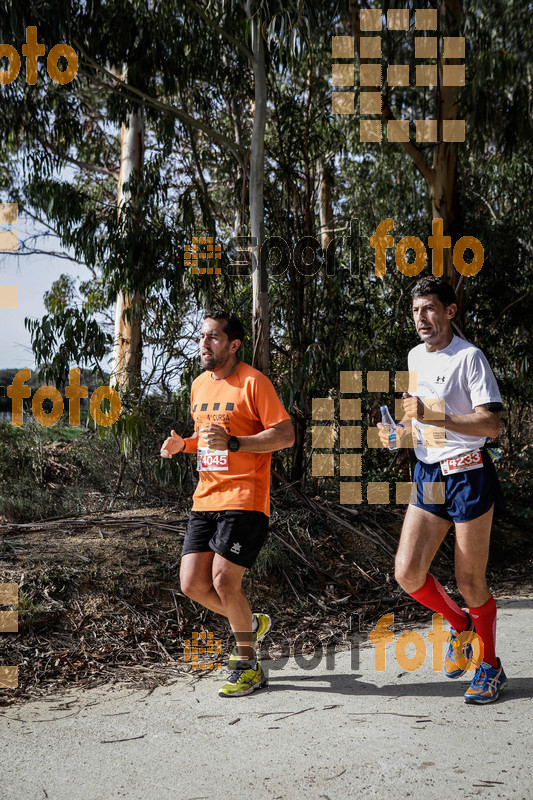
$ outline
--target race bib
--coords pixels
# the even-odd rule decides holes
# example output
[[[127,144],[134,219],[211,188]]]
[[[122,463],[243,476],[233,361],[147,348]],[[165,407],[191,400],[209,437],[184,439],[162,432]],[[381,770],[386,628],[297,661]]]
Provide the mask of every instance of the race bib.
[[[197,471],[228,471],[228,450],[211,450],[206,447],[198,447],[197,452]]]
[[[455,458],[451,458],[440,462],[441,470],[442,474],[445,475],[455,474],[476,469],[483,468],[483,462],[480,450],[476,450],[462,455]]]

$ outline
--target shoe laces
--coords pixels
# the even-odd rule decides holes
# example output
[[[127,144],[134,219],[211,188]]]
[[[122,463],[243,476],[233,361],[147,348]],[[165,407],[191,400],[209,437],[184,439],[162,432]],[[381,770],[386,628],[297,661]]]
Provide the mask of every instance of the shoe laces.
[[[456,632],[452,633],[451,640],[451,644],[453,649],[458,649],[462,644],[459,637],[462,635]]]
[[[231,674],[229,678],[228,682],[232,683],[236,683],[240,678],[245,670],[252,668],[248,662],[244,662],[238,661],[236,667]]]
[[[452,629],[450,643],[453,650],[463,649],[465,657],[469,658],[468,653],[472,654],[472,646],[470,640],[470,634],[474,633],[470,629],[460,632]]]
[[[481,663],[477,668],[474,678],[471,684],[477,688],[484,685],[487,675],[486,671],[483,665]]]

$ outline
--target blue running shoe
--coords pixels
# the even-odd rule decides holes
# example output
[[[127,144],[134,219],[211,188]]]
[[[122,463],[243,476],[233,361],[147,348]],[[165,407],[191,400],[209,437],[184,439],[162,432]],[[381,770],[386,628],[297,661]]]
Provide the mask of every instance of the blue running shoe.
[[[498,667],[496,668],[483,661],[477,668],[471,684],[464,695],[465,704],[484,704],[496,701],[501,691],[507,686],[508,682],[499,657],[497,660]]]
[[[446,656],[444,670],[447,677],[452,678],[459,678],[465,674],[470,666],[470,662],[473,655],[472,640],[475,635],[473,622],[467,610],[463,609],[467,613],[468,619],[468,628],[464,631],[460,633],[452,627],[450,629],[450,644]]]

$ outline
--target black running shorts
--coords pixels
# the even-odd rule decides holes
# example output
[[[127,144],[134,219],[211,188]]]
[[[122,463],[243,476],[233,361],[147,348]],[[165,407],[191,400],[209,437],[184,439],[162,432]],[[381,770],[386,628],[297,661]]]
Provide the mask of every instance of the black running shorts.
[[[258,511],[238,510],[224,510],[222,511],[191,511],[182,551],[182,556],[191,553],[214,551],[233,563],[243,567],[250,568],[254,563],[268,535],[269,518],[263,513]]]

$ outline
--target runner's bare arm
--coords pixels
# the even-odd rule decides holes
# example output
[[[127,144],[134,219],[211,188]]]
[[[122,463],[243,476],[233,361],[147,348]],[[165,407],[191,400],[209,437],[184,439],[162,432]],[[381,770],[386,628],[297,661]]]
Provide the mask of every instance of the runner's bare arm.
[[[294,432],[291,420],[285,420],[256,434],[248,436],[237,436],[240,452],[253,453],[267,453],[291,447],[294,442]],[[220,425],[209,425],[199,431],[208,446],[215,449],[227,450],[229,435]]]
[[[426,423],[437,427],[442,427],[455,432],[468,435],[479,436],[484,436],[495,439],[498,435],[500,427],[500,413],[496,411],[490,411],[485,403],[475,407],[473,412],[465,415],[455,415],[445,414],[443,420],[426,420]],[[404,402],[404,408],[411,417],[415,417],[415,408],[413,402],[418,398],[408,397]],[[418,407],[416,410],[416,418],[423,422],[424,418]]]
[[[474,407],[474,412],[466,415],[452,415],[446,414],[444,420],[432,420],[430,424],[440,427],[444,427],[449,430],[464,434],[478,436],[485,436],[491,438],[497,438],[500,428],[500,413],[488,411],[486,404]]]

